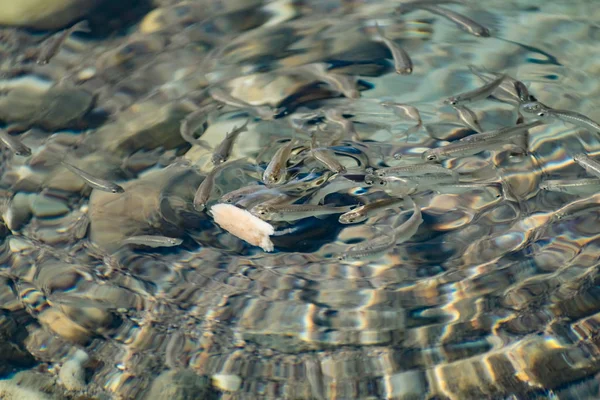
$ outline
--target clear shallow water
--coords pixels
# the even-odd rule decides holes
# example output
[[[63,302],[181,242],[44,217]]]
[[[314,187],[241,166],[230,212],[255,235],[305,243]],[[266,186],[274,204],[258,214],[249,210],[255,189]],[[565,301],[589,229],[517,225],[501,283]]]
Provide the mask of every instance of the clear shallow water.
[[[211,169],[212,148],[250,116],[249,127],[236,142],[230,159],[246,159],[218,174],[210,205],[223,194],[261,180],[262,170],[285,139],[300,142],[288,165],[290,180],[307,176],[313,184],[287,194],[307,194],[305,202],[344,205],[366,203],[390,194],[362,184],[365,168],[420,162],[423,151],[472,134],[442,100],[483,84],[467,67],[471,64],[521,80],[538,100],[554,108],[573,110],[599,121],[597,69],[598,7],[592,2],[478,2],[470,6],[448,5],[489,27],[492,38],[475,38],[444,19],[421,10],[395,16],[396,2],[311,2],[166,3],[117,36],[98,37],[92,16],[92,35],[71,39],[49,65],[42,67],[26,62],[23,73],[7,62],[1,84],[7,95],[0,99],[0,118],[36,128],[20,136],[33,151],[32,157],[17,157],[3,150],[2,187],[7,203],[4,213],[1,298],[3,336],[8,349],[3,375],[31,367],[12,379],[60,398],[271,398],[595,399],[599,396],[597,345],[598,291],[598,199],[594,192],[575,195],[538,190],[541,180],[588,176],[571,158],[575,152],[599,153],[598,134],[556,121],[531,129],[527,157],[500,150],[443,162],[466,182],[490,180],[490,187],[445,194],[426,189],[413,196],[425,220],[413,237],[376,258],[342,262],[335,258],[354,242],[371,238],[399,212],[386,209],[358,225],[340,225],[336,216],[273,224],[283,235],[272,237],[277,252],[267,254],[220,229],[205,212],[196,212],[191,204],[197,187]],[[357,184],[348,186],[305,155],[308,136],[288,124],[300,112],[341,106],[362,141],[345,139],[332,148]],[[181,120],[198,106],[215,102],[200,91],[216,82],[247,103],[282,109],[276,120],[262,119],[239,107],[226,106],[210,116],[202,138],[208,146],[189,146],[179,133]],[[359,99],[346,98],[313,78],[288,72],[294,67],[313,62],[330,62],[335,72],[357,77]],[[513,125],[518,117],[514,104],[488,99],[470,105],[484,130]],[[415,64],[412,76],[399,76],[393,70],[389,52],[372,38],[376,21],[409,52]],[[117,195],[90,189],[56,162],[56,154],[68,154],[80,168],[123,185],[125,193]],[[69,391],[53,382],[78,349],[86,352],[84,386]],[[123,239],[137,234],[160,234],[183,239],[183,245],[166,249],[122,248]],[[382,100],[411,104],[420,110],[424,127],[405,135],[415,122],[398,117],[378,103]],[[14,63],[40,40],[39,34],[10,32],[20,38],[2,51]],[[337,130],[337,124],[317,119],[309,125],[323,128],[322,141]]]

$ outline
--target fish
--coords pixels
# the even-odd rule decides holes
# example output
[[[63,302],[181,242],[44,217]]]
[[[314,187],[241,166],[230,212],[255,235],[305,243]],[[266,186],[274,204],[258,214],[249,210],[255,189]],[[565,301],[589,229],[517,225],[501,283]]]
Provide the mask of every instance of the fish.
[[[411,198],[407,196],[406,201],[412,204],[413,208],[413,213],[410,218],[403,223],[399,225],[397,224],[402,218],[401,214],[392,225],[393,230],[394,228],[395,234],[396,244],[402,243],[408,240],[414,236],[423,222],[422,214],[419,207]]]
[[[335,157],[334,152],[326,148],[315,148],[315,141],[316,137],[314,134],[311,143],[311,148],[310,152],[313,157],[331,171],[335,173],[343,173],[347,172],[346,167],[339,162]]]
[[[539,126],[544,125],[544,122],[537,120],[529,123],[521,124],[514,126],[501,128],[473,135],[468,136],[460,139],[459,142],[467,142],[471,143],[482,142],[499,138],[512,136],[526,133],[530,129]]]
[[[277,189],[271,189],[267,188],[265,189],[246,196],[235,203],[235,205],[242,208],[247,210],[251,210],[255,206],[261,204],[288,204],[292,203],[298,199],[298,197],[293,197],[281,192]]]
[[[501,101],[513,104],[519,104],[521,101],[515,87],[516,80],[507,75],[501,84],[492,92],[492,96]],[[488,71],[482,68],[479,68],[473,65],[469,65],[470,71],[481,79],[484,83],[488,83],[494,80],[494,77],[500,76],[501,74]]]
[[[539,184],[539,188],[543,190],[577,195],[582,194],[591,194],[600,192],[600,178],[583,178],[574,180],[570,179],[545,180]]]
[[[304,72],[314,76],[318,80],[324,82],[335,90],[341,92],[345,97],[355,99],[360,97],[360,93],[356,85],[356,81],[354,77],[330,72],[328,69],[328,64],[324,63],[311,63],[292,69],[293,68],[288,69],[288,72]]]
[[[318,204],[322,202],[327,196],[333,193],[337,193],[343,191],[347,191],[354,188],[365,186],[364,182],[358,182],[347,178],[342,175],[336,175],[335,178],[330,181],[323,187],[319,190],[315,194],[309,201],[310,204]]]
[[[42,65],[48,64],[52,58],[56,55],[67,38],[72,34],[76,32],[90,32],[89,23],[85,20],[75,23],[72,27],[63,30],[54,35],[46,41],[40,51],[36,60],[37,64]]]
[[[379,188],[394,196],[401,197],[415,193],[418,189],[419,183],[406,178],[396,177],[379,177],[375,175],[367,175],[365,178],[365,185]]]
[[[404,198],[389,198],[379,199],[372,202],[356,208],[341,215],[338,220],[340,224],[350,224],[362,222],[364,221],[372,215],[384,209],[388,209],[404,203]]]
[[[198,139],[194,134],[199,128],[203,128],[201,134],[205,132],[205,125],[208,121],[208,115],[215,110],[219,108],[211,104],[211,106],[203,107],[189,114],[181,121],[180,128],[180,135],[185,141],[191,145],[197,145],[206,149],[210,149],[210,147],[206,141]]]
[[[422,9],[446,18],[457,25],[461,29],[477,37],[491,37],[489,29],[475,21],[463,15],[448,9],[432,4],[426,4],[415,5],[414,7]]]
[[[236,162],[238,162],[241,160],[235,160],[220,164],[214,167],[205,177],[197,189],[194,196],[193,202],[193,206],[195,210],[200,212],[204,210],[212,192],[214,185],[215,178],[218,172],[219,172],[228,166]]]
[[[418,123],[405,131],[407,142],[411,134],[418,132],[422,128],[423,124],[420,114],[417,108],[409,105],[391,102],[383,102],[379,104],[385,108],[391,108],[394,114],[402,118],[412,119]],[[402,154],[397,153],[393,155],[395,159],[400,159]]]
[[[343,252],[338,254],[336,258],[340,261],[359,260],[365,260],[375,258],[380,258],[385,253],[392,249],[396,244],[396,239],[395,232],[390,227],[386,226],[387,231],[369,240],[350,246]]]
[[[124,189],[116,183],[100,178],[96,177],[77,167],[64,160],[60,160],[60,163],[73,173],[77,175],[87,183],[90,186],[95,189],[107,192],[114,193],[123,193]]]
[[[439,162],[447,159],[463,157],[474,155],[486,151],[490,151],[499,148],[503,148],[508,145],[516,146],[521,148],[525,153],[527,150],[527,140],[524,134],[520,136],[513,136],[505,138],[497,138],[486,140],[471,142],[454,142],[442,147],[427,150],[420,155],[424,160],[432,162]]]
[[[338,213],[345,213],[351,210],[355,206],[342,206],[338,207],[332,206],[325,206],[301,204],[279,205],[269,205],[259,204],[251,209],[250,212],[254,215],[263,220],[272,221],[292,221],[305,218]]]
[[[480,182],[458,183],[438,183],[434,186],[431,189],[438,193],[443,194],[461,194],[475,190],[486,189],[495,189],[495,193],[496,191],[501,198],[501,185],[494,181],[490,182]]]
[[[129,237],[123,240],[122,245],[139,245],[156,248],[159,247],[170,247],[179,246],[183,241],[182,239],[163,236],[153,235],[140,235]]]
[[[376,27],[378,34],[391,53],[393,58],[396,73],[404,75],[411,74],[413,71],[413,64],[411,59],[408,53],[401,47],[392,40],[386,37],[381,27],[376,22]]]
[[[336,108],[330,108],[325,111],[325,118],[329,121],[333,122],[341,126],[343,129],[345,136],[349,138],[354,141],[360,141],[360,138],[355,128],[354,123],[350,120],[345,118],[342,111]]]
[[[247,119],[245,123],[241,126],[233,129],[231,132],[227,133],[225,139],[216,147],[214,151],[211,159],[213,164],[217,165],[227,161],[230,155],[233,145],[239,134],[247,130],[249,119]]]
[[[420,6],[430,4],[428,5],[451,4],[456,4],[467,5],[464,1],[458,0],[414,0],[412,1],[402,2],[395,10],[400,13],[405,13],[412,10],[416,9]]]
[[[318,161],[331,171],[335,173],[347,173],[347,168],[343,165],[336,159],[334,154],[331,150],[324,148],[312,148],[311,151],[312,156]]]
[[[235,204],[236,203],[243,198],[247,196],[263,190],[270,190],[266,186],[258,184],[252,184],[232,191],[225,194],[220,198],[220,202],[223,203]]]
[[[555,118],[565,122],[593,132],[600,133],[600,124],[583,115],[579,113],[567,110],[563,110],[548,108],[542,108],[536,111],[536,115],[541,118]]]
[[[275,110],[270,107],[266,106],[255,106],[244,101],[240,99],[234,97],[223,89],[219,87],[213,87],[209,89],[209,93],[213,99],[227,105],[238,108],[249,109],[256,113],[261,119],[266,120],[272,120],[279,112],[279,110]]]
[[[451,107],[453,107],[457,113],[460,120],[468,127],[473,130],[477,132],[483,132],[483,130],[479,123],[477,116],[473,111],[465,106],[456,105]]]
[[[286,166],[292,151],[295,141],[293,140],[285,144],[278,149],[264,171],[262,178],[264,183],[268,186],[274,186],[282,184],[286,177],[287,170]]]
[[[414,164],[402,166],[396,166],[379,169],[373,172],[379,177],[394,176],[408,177],[413,176],[418,177],[425,174],[433,173],[454,175],[457,176],[457,172],[439,165],[428,163],[417,163],[419,164]]]
[[[326,83],[330,85],[335,89],[342,93],[346,97],[352,99],[356,99],[360,97],[360,92],[357,87],[356,80],[353,76],[342,74],[329,72],[327,75],[322,75],[321,77]]]
[[[488,98],[499,86],[506,77],[503,73],[502,75],[478,88],[455,96],[450,97],[444,101],[445,104],[454,105],[452,106],[460,105],[464,103],[472,102]]]
[[[400,117],[410,119],[416,121],[420,125],[422,125],[422,121],[419,110],[416,107],[404,104],[385,101],[379,104],[385,108],[391,108],[394,113],[395,114]]]
[[[591,158],[586,154],[582,153],[578,153],[573,156],[573,160],[579,165],[586,170],[587,173],[593,175],[598,178],[600,178],[600,162],[597,161]]]
[[[33,153],[29,147],[22,143],[20,139],[16,137],[11,135],[4,129],[0,129],[0,141],[16,155],[26,157],[30,156]]]

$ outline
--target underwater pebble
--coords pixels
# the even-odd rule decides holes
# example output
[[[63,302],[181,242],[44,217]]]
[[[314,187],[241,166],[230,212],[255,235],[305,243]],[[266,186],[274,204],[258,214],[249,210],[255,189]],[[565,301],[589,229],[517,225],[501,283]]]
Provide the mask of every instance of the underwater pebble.
[[[31,200],[31,210],[33,214],[38,217],[53,217],[63,215],[69,212],[68,206],[59,200],[42,195],[39,194],[34,196]]]
[[[183,370],[167,370],[154,379],[148,394],[145,400],[160,400],[167,399],[174,400],[197,399],[211,399],[211,393],[210,382],[208,377],[200,375],[189,369]]]
[[[240,377],[236,375],[226,374],[216,374],[212,376],[213,387],[214,386],[221,390],[230,392],[234,392],[240,389],[242,381]]]
[[[20,387],[8,380],[2,380],[0,383],[0,398],[3,400],[45,400],[50,398],[39,392]]]
[[[17,193],[12,199],[8,208],[4,214],[3,218],[6,223],[8,228],[12,231],[19,230],[31,217],[31,211],[29,199],[29,195],[22,193]]]
[[[25,87],[17,87],[0,98],[0,118],[10,122],[15,122],[25,126],[40,126],[48,130],[54,130],[76,126],[81,119],[91,108],[95,100],[93,95],[81,88],[70,88],[52,87],[41,95],[38,90]]]
[[[61,382],[68,390],[75,391],[79,391],[85,389],[86,385],[85,380],[85,371],[83,365],[90,358],[83,350],[77,350],[73,357],[62,365],[59,374],[59,378]]]
[[[425,392],[425,379],[423,371],[405,371],[388,376],[385,380],[386,384],[387,394],[386,398],[396,398],[403,399],[420,398],[421,394]]]
[[[4,25],[19,26],[25,26],[40,29],[53,29],[60,28],[72,21],[85,14],[87,11],[100,2],[100,0],[21,0],[17,1],[7,0],[0,0],[0,24]]]

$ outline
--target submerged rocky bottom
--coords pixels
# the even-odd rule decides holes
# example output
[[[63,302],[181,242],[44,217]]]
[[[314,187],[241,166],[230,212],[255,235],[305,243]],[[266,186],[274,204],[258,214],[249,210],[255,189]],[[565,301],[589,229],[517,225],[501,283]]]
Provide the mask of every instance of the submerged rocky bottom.
[[[81,16],[71,12],[58,19],[3,15],[0,46],[1,194],[0,257],[0,377],[0,398],[107,399],[377,399],[594,399],[600,397],[598,334],[600,307],[598,247],[600,184],[593,165],[599,151],[596,64],[598,6],[592,1],[492,1],[416,5],[407,1],[154,1],[84,3],[90,32],[38,31],[66,28]],[[228,222],[209,211],[217,202],[243,209]],[[73,1],[47,3],[57,13]]]

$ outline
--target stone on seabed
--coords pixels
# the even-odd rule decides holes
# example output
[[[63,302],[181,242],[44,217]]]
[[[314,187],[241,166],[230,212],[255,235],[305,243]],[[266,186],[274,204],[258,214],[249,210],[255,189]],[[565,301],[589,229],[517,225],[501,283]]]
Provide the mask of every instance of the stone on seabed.
[[[50,398],[39,392],[20,387],[10,381],[6,380],[2,380],[0,383],[0,398],[4,400],[20,400],[24,399],[33,400],[44,400]]]
[[[58,29],[63,27],[69,23],[82,16],[102,0],[20,0],[16,1],[10,0],[0,0],[0,25],[19,26],[25,26],[40,29]]]

